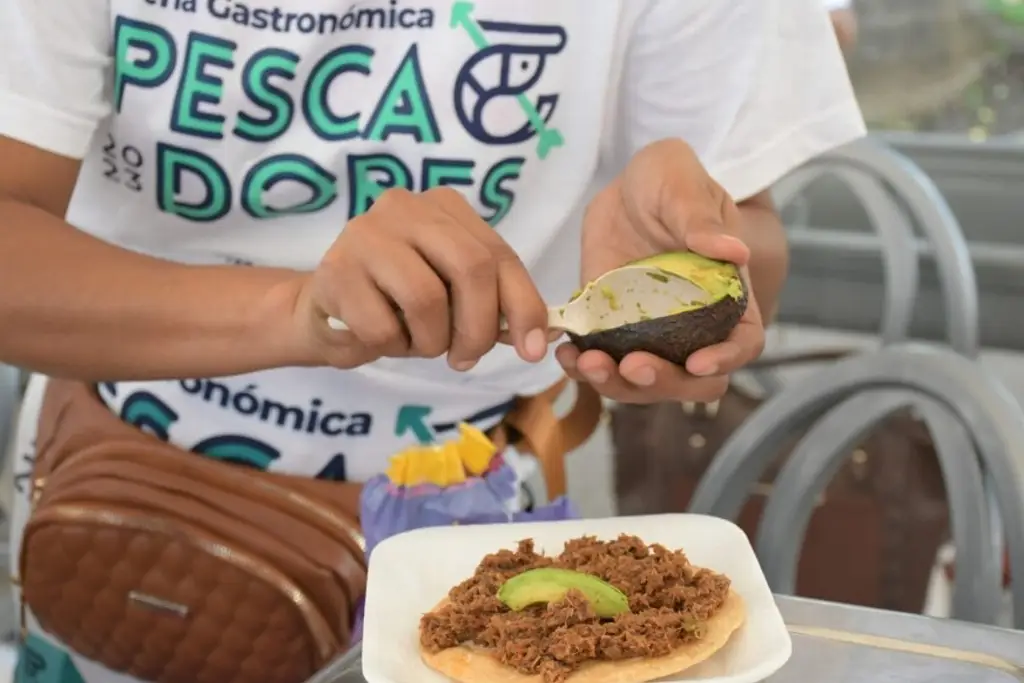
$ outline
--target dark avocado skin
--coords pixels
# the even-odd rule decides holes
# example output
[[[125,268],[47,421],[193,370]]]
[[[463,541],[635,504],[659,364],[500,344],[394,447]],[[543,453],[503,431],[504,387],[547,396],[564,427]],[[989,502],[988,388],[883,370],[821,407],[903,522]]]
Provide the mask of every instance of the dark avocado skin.
[[[685,365],[687,358],[697,350],[725,341],[738,323],[746,309],[747,299],[745,292],[741,299],[727,297],[705,307],[669,316],[647,320],[581,336],[569,334],[570,339],[580,351],[595,350],[604,351],[618,363],[631,352],[645,351],[681,366]]]

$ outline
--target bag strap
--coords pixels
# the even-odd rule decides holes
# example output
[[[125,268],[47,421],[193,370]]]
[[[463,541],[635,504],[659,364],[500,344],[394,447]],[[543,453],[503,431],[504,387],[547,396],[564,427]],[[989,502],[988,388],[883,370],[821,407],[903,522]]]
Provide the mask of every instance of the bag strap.
[[[564,378],[542,393],[527,397],[520,397],[493,439],[499,447],[509,443],[521,452],[532,455],[537,459],[544,477],[549,500],[553,500],[566,493],[565,455],[582,445],[595,431],[603,413],[603,405],[600,395],[588,384],[576,382],[576,400],[570,412],[560,420],[555,414],[554,403],[567,387],[568,379]]]
[[[152,463],[150,467],[175,469],[188,468],[190,477],[208,479],[216,486],[231,486],[230,481],[239,482],[237,489],[245,482],[253,482],[260,486],[282,487],[307,498],[349,520],[358,520],[361,484],[323,480],[303,476],[233,467],[209,458],[191,458],[183,460],[179,456],[186,452],[122,421],[103,404],[91,385],[72,380],[49,378],[38,423],[36,458],[33,474],[33,496],[51,472],[72,456],[94,448],[99,444],[135,444],[135,459],[149,460],[163,456]]]

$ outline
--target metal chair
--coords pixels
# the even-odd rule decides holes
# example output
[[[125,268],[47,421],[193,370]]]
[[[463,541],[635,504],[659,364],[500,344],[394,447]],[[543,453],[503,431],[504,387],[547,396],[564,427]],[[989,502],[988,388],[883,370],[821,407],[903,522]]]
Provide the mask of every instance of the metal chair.
[[[886,285],[886,297],[881,334],[883,345],[907,339],[916,297],[918,246],[911,224],[917,225],[934,253],[944,301],[948,345],[964,356],[974,358],[979,354],[978,323],[978,290],[966,240],[954,215],[932,181],[906,157],[882,144],[867,138],[816,159],[781,182],[776,189],[776,199],[783,205],[823,175],[834,175],[844,182],[862,203],[881,243]],[[821,433],[845,434],[848,447],[889,413],[907,406],[916,410],[932,428],[937,439],[955,439],[937,417],[941,408],[915,399],[914,393],[876,391],[847,400],[821,422],[821,431],[806,437],[805,446],[796,450],[782,474],[814,467],[806,452],[820,441]],[[847,234],[824,230],[797,228],[791,234],[792,242],[827,247],[840,251],[858,251]],[[953,615],[963,619],[992,622],[989,615],[996,605],[975,603],[963,590],[954,596]],[[1002,525],[998,515],[992,515],[987,538],[992,546],[987,559],[1001,557]],[[778,590],[785,592],[794,589],[784,572],[779,578]],[[974,454],[972,443],[959,439],[960,454]],[[821,473],[827,483],[841,462],[837,459],[827,473]],[[802,528],[792,538],[803,539]],[[996,507],[989,496],[989,508]]]
[[[949,350],[904,344],[845,360],[785,388],[760,407],[722,447],[693,496],[690,511],[735,519],[752,486],[774,458],[786,437],[829,414],[810,434],[783,472],[767,509],[758,536],[758,552],[773,590],[791,589],[799,541],[821,489],[847,451],[850,442],[888,413],[911,402],[918,407],[937,441],[941,467],[953,511],[953,535],[961,557],[955,581],[957,618],[993,623],[1002,586],[1000,556],[993,552],[990,507],[980,483],[982,466],[990,475],[990,493],[1003,520],[1024,520],[1024,412],[1006,388],[974,361]],[[1003,529],[1012,567],[1024,567],[1024,524],[1009,524]],[[1018,628],[1024,627],[1024,581],[1013,585],[1014,620]],[[966,457],[957,449],[970,445],[979,458]],[[842,402],[856,410],[833,410]]]
[[[776,477],[772,495],[768,501],[755,543],[767,574],[772,577],[774,590],[784,594],[793,594],[796,589],[798,556],[813,510],[801,507],[801,497],[805,491],[823,492],[850,452],[865,435],[893,412],[910,407],[916,409],[934,439],[940,467],[945,480],[958,482],[948,490],[954,540],[963,548],[958,565],[965,581],[982,588],[981,592],[968,588],[955,591],[953,612],[959,619],[994,624],[1000,609],[1000,591],[991,591],[990,586],[1001,585],[1002,571],[1001,556],[991,545],[990,512],[973,442],[963,425],[945,405],[911,390],[871,390],[856,395],[828,414],[810,429]],[[782,528],[780,520],[787,520],[790,525]]]
[[[833,176],[842,181],[860,202],[877,237],[881,248],[885,296],[880,331],[881,343],[886,344],[905,340],[912,322],[919,281],[919,262],[912,223],[892,192],[872,173],[858,166],[853,166],[841,159],[829,159],[821,163],[813,162],[789,175],[773,188],[773,195],[778,207],[783,210],[798,198],[805,189],[824,176]],[[813,243],[821,237],[822,230],[790,225],[787,229],[791,243]]]
[[[882,327],[882,339],[887,342],[904,340],[911,320],[917,284],[917,245],[911,225],[916,226],[933,252],[940,280],[946,316],[946,341],[954,350],[971,357],[977,356],[979,348],[977,283],[966,241],[958,221],[934,182],[907,157],[875,139],[866,138],[842,147],[815,159],[780,181],[772,190],[777,204],[783,207],[813,182],[828,174],[841,178],[861,201],[881,242],[885,270],[887,301]],[[796,227],[789,230],[790,243],[825,246],[840,251],[860,251],[859,241],[842,232]]]

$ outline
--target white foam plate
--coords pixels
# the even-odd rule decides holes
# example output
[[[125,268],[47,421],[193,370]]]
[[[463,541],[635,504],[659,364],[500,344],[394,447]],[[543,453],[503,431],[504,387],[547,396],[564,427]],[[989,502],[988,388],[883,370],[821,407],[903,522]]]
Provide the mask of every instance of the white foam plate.
[[[418,630],[420,616],[434,607],[452,587],[470,576],[484,555],[505,548],[513,548],[519,539],[533,537],[540,552],[558,554],[566,540],[589,534],[608,541],[623,533],[638,536],[646,542],[684,550],[693,563],[727,575],[747,606],[747,620],[725,647],[704,663],[663,681],[701,681],[705,683],[753,683],[762,681],[784,665],[792,653],[792,641],[747,537],[736,525],[721,519],[701,515],[677,514],[547,522],[428,528],[400,534],[384,541],[372,552],[366,596],[362,662],[367,683],[447,683],[448,679],[427,667],[419,657]]]

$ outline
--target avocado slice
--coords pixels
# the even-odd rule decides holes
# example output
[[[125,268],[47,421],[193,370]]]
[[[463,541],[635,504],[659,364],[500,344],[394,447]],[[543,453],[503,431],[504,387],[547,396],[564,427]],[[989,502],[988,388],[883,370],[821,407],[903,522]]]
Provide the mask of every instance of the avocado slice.
[[[597,615],[602,618],[611,618],[619,614],[630,612],[627,596],[616,587],[595,576],[570,570],[554,568],[536,568],[512,577],[503,583],[497,594],[498,599],[513,611],[519,611],[533,604],[545,604],[562,600],[570,590],[577,590],[585,596]]]
[[[628,354],[635,351],[644,351],[683,366],[688,357],[697,350],[725,341],[745,312],[748,299],[745,284],[735,264],[715,260],[690,252],[669,252],[633,262],[639,265],[652,266],[658,270],[650,275],[655,278],[683,277],[710,294],[711,302],[680,306],[679,310],[667,316],[650,318],[638,309],[635,322],[583,335],[569,334],[570,339],[580,351],[601,350],[619,362]]]

